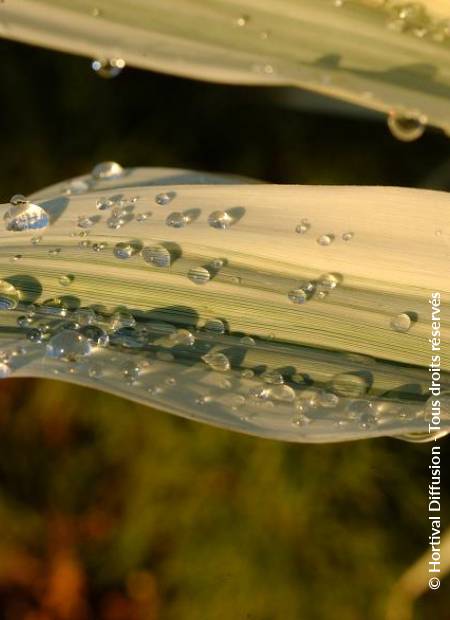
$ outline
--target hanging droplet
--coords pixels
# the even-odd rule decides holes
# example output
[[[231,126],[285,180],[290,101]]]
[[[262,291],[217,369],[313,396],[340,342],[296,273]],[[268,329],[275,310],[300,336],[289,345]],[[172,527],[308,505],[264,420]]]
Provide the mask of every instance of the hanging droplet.
[[[202,360],[213,370],[222,372],[230,370],[230,362],[228,358],[222,353],[209,353],[203,356],[202,355]]]
[[[24,231],[47,228],[49,222],[49,218],[47,213],[41,206],[28,202],[19,202],[18,204],[12,205],[7,211],[4,216],[7,230],[16,232],[20,231]]]
[[[216,229],[228,230],[234,222],[234,219],[230,213],[226,211],[217,210],[211,213],[208,218],[208,222],[210,226]]]
[[[394,109],[389,112],[387,119],[388,127],[394,137],[401,141],[410,142],[416,140],[422,136],[425,130],[428,120],[427,116],[416,111],[410,111],[398,109]]]
[[[19,292],[12,284],[5,280],[0,280],[0,310],[14,310],[18,305],[20,300],[20,296]]]
[[[76,277],[72,274],[66,274],[59,277],[58,281],[61,286],[62,286],[66,287],[71,285],[75,278]]]
[[[210,281],[211,276],[210,272],[204,267],[192,267],[188,272],[188,278],[193,282],[199,285],[203,285]]]
[[[93,60],[91,64],[92,68],[100,77],[109,79],[118,76],[122,72],[126,65],[125,59],[118,57],[114,58],[101,58]]]
[[[171,255],[168,249],[161,245],[156,245],[154,246],[145,247],[142,251],[142,256],[145,262],[157,267],[170,267],[171,263]]]
[[[390,324],[391,328],[395,331],[404,333],[408,331],[411,327],[413,320],[412,322],[411,316],[407,313],[401,313],[392,318]]]
[[[176,192],[172,191],[168,191],[170,192],[163,192],[158,194],[155,198],[155,202],[159,205],[164,206],[170,203],[176,196]]]
[[[47,345],[46,350],[47,356],[68,361],[74,361],[79,358],[90,355],[91,351],[91,346],[88,340],[81,334],[74,330],[64,330],[51,337]]]
[[[91,173],[92,177],[96,180],[111,180],[119,178],[124,174],[124,170],[121,165],[116,162],[111,161],[107,161],[98,164],[94,167]]]

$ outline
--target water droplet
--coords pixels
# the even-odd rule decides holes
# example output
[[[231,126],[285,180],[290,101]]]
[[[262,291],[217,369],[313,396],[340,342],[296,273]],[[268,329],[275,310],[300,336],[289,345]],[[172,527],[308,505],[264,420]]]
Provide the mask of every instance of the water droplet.
[[[188,346],[192,346],[195,342],[195,338],[189,330],[185,329],[178,329],[167,337],[171,347],[172,346],[181,345]]]
[[[292,418],[292,425],[294,426],[303,427],[308,425],[311,423],[311,419],[307,416],[301,413],[296,415]]]
[[[163,192],[158,194],[155,198],[155,202],[159,205],[164,206],[170,203],[176,196],[176,192],[174,191],[170,191],[168,192]]]
[[[79,195],[84,193],[89,190],[89,184],[86,180],[82,179],[72,179],[64,189],[64,193],[68,195]]]
[[[98,243],[94,243],[92,246],[93,251],[98,252],[100,252],[104,250],[108,247],[108,243],[106,242],[102,242]],[[85,247],[89,246],[90,242],[88,241],[84,241],[80,243],[80,245],[85,244],[87,245],[83,247]]]
[[[124,311],[116,311],[110,319],[110,325],[113,330],[118,330],[127,327],[134,327],[136,323],[135,319],[131,313]]]
[[[28,329],[26,336],[27,339],[32,342],[38,344],[42,343],[44,339],[44,332],[42,329],[38,328],[33,328],[29,330]]]
[[[137,380],[140,375],[142,371],[142,366],[137,362],[133,361],[125,364],[122,368],[122,374],[128,381],[132,383]]]
[[[322,391],[318,393],[317,402],[320,406],[327,408],[333,408],[337,406],[339,402],[339,397],[335,394],[330,392]]]
[[[255,345],[255,341],[252,337],[248,336],[243,336],[239,341],[241,345],[246,346],[253,346]]]
[[[364,395],[369,389],[368,379],[364,376],[357,373],[346,372],[334,376],[331,382],[331,389],[339,395],[341,396],[356,397]]]
[[[21,231],[25,231],[46,228],[49,223],[49,219],[48,215],[44,209],[38,205],[28,202],[12,205],[7,211],[4,216],[7,230],[16,232]]]
[[[222,353],[209,353],[201,357],[202,359],[212,370],[224,372],[230,370],[230,363],[228,358]]]
[[[80,325],[90,325],[96,322],[97,317],[95,311],[90,308],[83,308],[74,312],[72,316],[73,320]]]
[[[278,385],[272,385],[270,388],[270,395],[273,399],[287,402],[291,402],[295,400],[295,391],[290,386],[283,384]]]
[[[145,262],[157,267],[170,267],[171,263],[171,255],[168,249],[161,245],[156,245],[154,246],[145,247],[142,251],[142,256]]]
[[[92,345],[102,347],[106,347],[109,342],[109,336],[107,332],[99,326],[89,324],[82,327],[79,331]]]
[[[60,254],[61,252],[61,248],[51,248],[53,249],[49,249],[49,254],[52,256],[56,256]]]
[[[120,259],[127,259],[139,253],[141,248],[140,244],[132,242],[120,242],[115,245],[113,252],[114,256]]]
[[[192,267],[188,272],[188,278],[193,282],[199,285],[203,285],[210,281],[211,276],[210,272],[204,267]]]
[[[191,222],[190,218],[185,214],[181,212],[173,212],[167,217],[166,221],[166,225],[176,228],[181,228],[185,226]]]
[[[87,216],[79,216],[78,218],[77,225],[79,228],[86,229],[90,228],[94,225],[95,221],[91,218]]]
[[[136,222],[141,223],[147,221],[148,219],[152,214],[151,212],[146,212],[148,213],[141,213],[136,216]]]
[[[126,65],[124,58],[101,58],[93,60],[91,65],[93,70],[100,76],[108,79],[113,78],[117,76],[122,72]]]
[[[304,234],[310,230],[311,226],[311,225],[308,219],[304,218],[303,218],[300,223],[296,226],[295,231],[299,234]]]
[[[409,330],[413,322],[410,315],[407,313],[401,313],[392,318],[390,324],[391,328],[395,331],[404,333]]]
[[[230,213],[226,211],[217,210],[211,213],[208,218],[208,222],[210,226],[216,229],[228,230],[234,222],[234,219]]]
[[[342,275],[335,273],[328,273],[320,276],[317,282],[317,285],[319,289],[324,291],[329,292],[335,289],[342,281]]]
[[[329,246],[334,240],[335,236],[332,234],[321,234],[317,239],[317,243],[322,246]]]
[[[76,277],[72,274],[65,274],[67,275],[62,275],[58,280],[59,284],[62,286],[66,287],[71,285],[75,278]]]
[[[288,295],[288,299],[294,303],[298,304],[302,304],[306,302],[308,299],[308,293],[302,288],[298,288],[290,291],[289,291]]]
[[[349,241],[354,237],[354,233],[352,232],[346,232],[342,234],[342,239],[345,241]]]
[[[211,320],[207,320],[203,328],[206,332],[209,332],[218,335],[223,335],[226,331],[224,323],[219,319],[209,319]]]
[[[20,296],[19,292],[12,284],[5,280],[0,280],[0,310],[14,310],[18,305],[20,300]]]
[[[113,201],[109,199],[105,198],[101,198],[96,201],[96,209],[102,211],[107,210],[111,208],[113,204]]]
[[[23,194],[14,194],[11,198],[9,202],[10,202],[10,204],[15,206],[23,204],[27,204],[28,202],[26,198]]]
[[[42,240],[42,237],[40,236],[35,236],[31,238],[31,244],[35,246],[40,244]]]
[[[410,32],[421,38],[426,34],[430,24],[430,20],[424,7],[421,3],[411,2],[405,3],[397,3],[389,7],[389,18],[387,22],[387,27],[396,32]]]
[[[261,379],[266,383],[271,384],[283,384],[284,382],[283,376],[278,372],[273,370],[266,370],[268,371],[264,371],[261,375]]]
[[[249,22],[250,21],[250,17],[247,15],[242,15],[237,18],[235,23],[236,23],[237,26],[242,27],[246,26]]]
[[[47,356],[68,361],[74,361],[79,358],[90,355],[91,351],[91,346],[89,342],[84,336],[73,330],[65,330],[51,337],[47,345],[46,350]]]
[[[116,162],[107,161],[98,164],[94,167],[91,173],[92,177],[96,180],[111,180],[119,178],[124,175],[124,170],[121,165]]]
[[[395,109],[389,112],[387,119],[389,129],[394,137],[402,141],[408,142],[413,141],[421,137],[425,130],[428,120],[427,116],[416,111],[411,111]]]

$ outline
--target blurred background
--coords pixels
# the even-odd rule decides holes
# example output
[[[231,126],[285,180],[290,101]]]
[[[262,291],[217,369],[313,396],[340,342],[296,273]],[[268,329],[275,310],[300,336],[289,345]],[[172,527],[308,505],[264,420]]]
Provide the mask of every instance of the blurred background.
[[[382,439],[332,445],[293,445],[239,435],[188,421],[104,394],[54,381],[9,379],[0,382],[0,617],[6,620],[323,620],[382,620],[393,585],[427,547],[429,531],[427,505],[430,447]],[[115,160],[126,166],[170,166],[244,175],[275,183],[393,185],[450,189],[449,139],[430,130],[417,143],[401,143],[392,138],[381,118],[290,91],[209,84],[129,69],[113,80],[101,79],[84,59],[1,40],[1,201],[89,171],[98,161]],[[437,592],[426,592],[415,605],[414,619],[449,619],[450,577]],[[449,442],[442,440],[443,482],[450,467]],[[442,515],[449,515],[450,496],[443,496]]]

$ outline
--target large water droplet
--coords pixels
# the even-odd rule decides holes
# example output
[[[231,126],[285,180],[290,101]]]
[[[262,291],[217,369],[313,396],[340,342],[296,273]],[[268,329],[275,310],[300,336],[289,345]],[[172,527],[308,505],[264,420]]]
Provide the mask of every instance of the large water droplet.
[[[88,340],[81,334],[73,330],[65,330],[51,337],[46,348],[47,356],[68,361],[74,361],[81,357],[88,356],[91,352],[91,346]]]
[[[20,295],[18,290],[9,282],[4,280],[0,280],[0,310],[14,310],[17,306],[20,300]]]
[[[47,227],[49,223],[49,218],[47,213],[41,206],[28,202],[22,202],[10,207],[5,214],[4,218],[6,225],[6,229],[10,231],[25,231],[29,230],[42,229]]]
[[[234,221],[233,216],[229,212],[217,210],[211,213],[208,218],[208,222],[211,227],[218,229],[226,230],[230,228]]]
[[[152,246],[146,247],[142,250],[142,256],[145,262],[157,267],[169,267],[171,264],[171,255],[168,249],[161,245]]]
[[[124,170],[121,165],[116,162],[107,161],[98,164],[94,167],[91,173],[92,177],[96,180],[112,180],[120,177],[124,174]]]
[[[193,282],[199,285],[203,285],[210,281],[211,276],[210,272],[204,267],[192,267],[188,272],[188,278]]]
[[[413,141],[421,137],[424,132],[428,121],[427,116],[416,111],[410,111],[393,109],[389,113],[387,119],[388,126],[393,136],[399,140],[407,142]]]
[[[392,318],[390,324],[391,328],[395,331],[400,332],[407,332],[410,328],[413,322],[410,315],[407,313],[401,313]]]
[[[91,65],[93,70],[100,76],[108,79],[113,78],[119,75],[125,67],[127,62],[122,58],[100,58],[92,61]]]
[[[230,364],[229,360],[225,354],[219,352],[217,353],[209,353],[203,356],[202,355],[202,359],[212,370],[224,372],[230,370]]]

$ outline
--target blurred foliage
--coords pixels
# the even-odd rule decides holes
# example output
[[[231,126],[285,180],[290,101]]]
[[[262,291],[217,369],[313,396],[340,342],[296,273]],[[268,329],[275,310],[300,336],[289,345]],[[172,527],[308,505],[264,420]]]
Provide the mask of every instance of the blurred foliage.
[[[429,532],[426,508],[430,448],[384,439],[337,445],[292,445],[238,435],[187,421],[106,395],[59,382],[10,379],[0,383],[0,615],[8,620],[320,620],[376,620],[383,618],[386,599],[395,580],[425,550]],[[381,123],[361,117],[338,117],[282,107],[275,91],[199,83],[128,69],[115,81],[103,81],[90,72],[88,61],[2,41],[2,165],[0,169],[2,200],[17,192],[26,193],[89,169],[99,160],[114,159],[125,165],[175,166],[241,174],[284,183],[388,184],[420,186],[433,177],[444,187],[448,143],[442,135],[431,132],[415,144],[396,143]],[[438,592],[426,594],[416,607],[417,618],[447,619],[450,584],[445,581]],[[450,449],[444,441],[442,462],[448,469]],[[444,497],[443,514],[449,514],[449,496]],[[432,175],[437,168],[445,171],[437,178]]]

